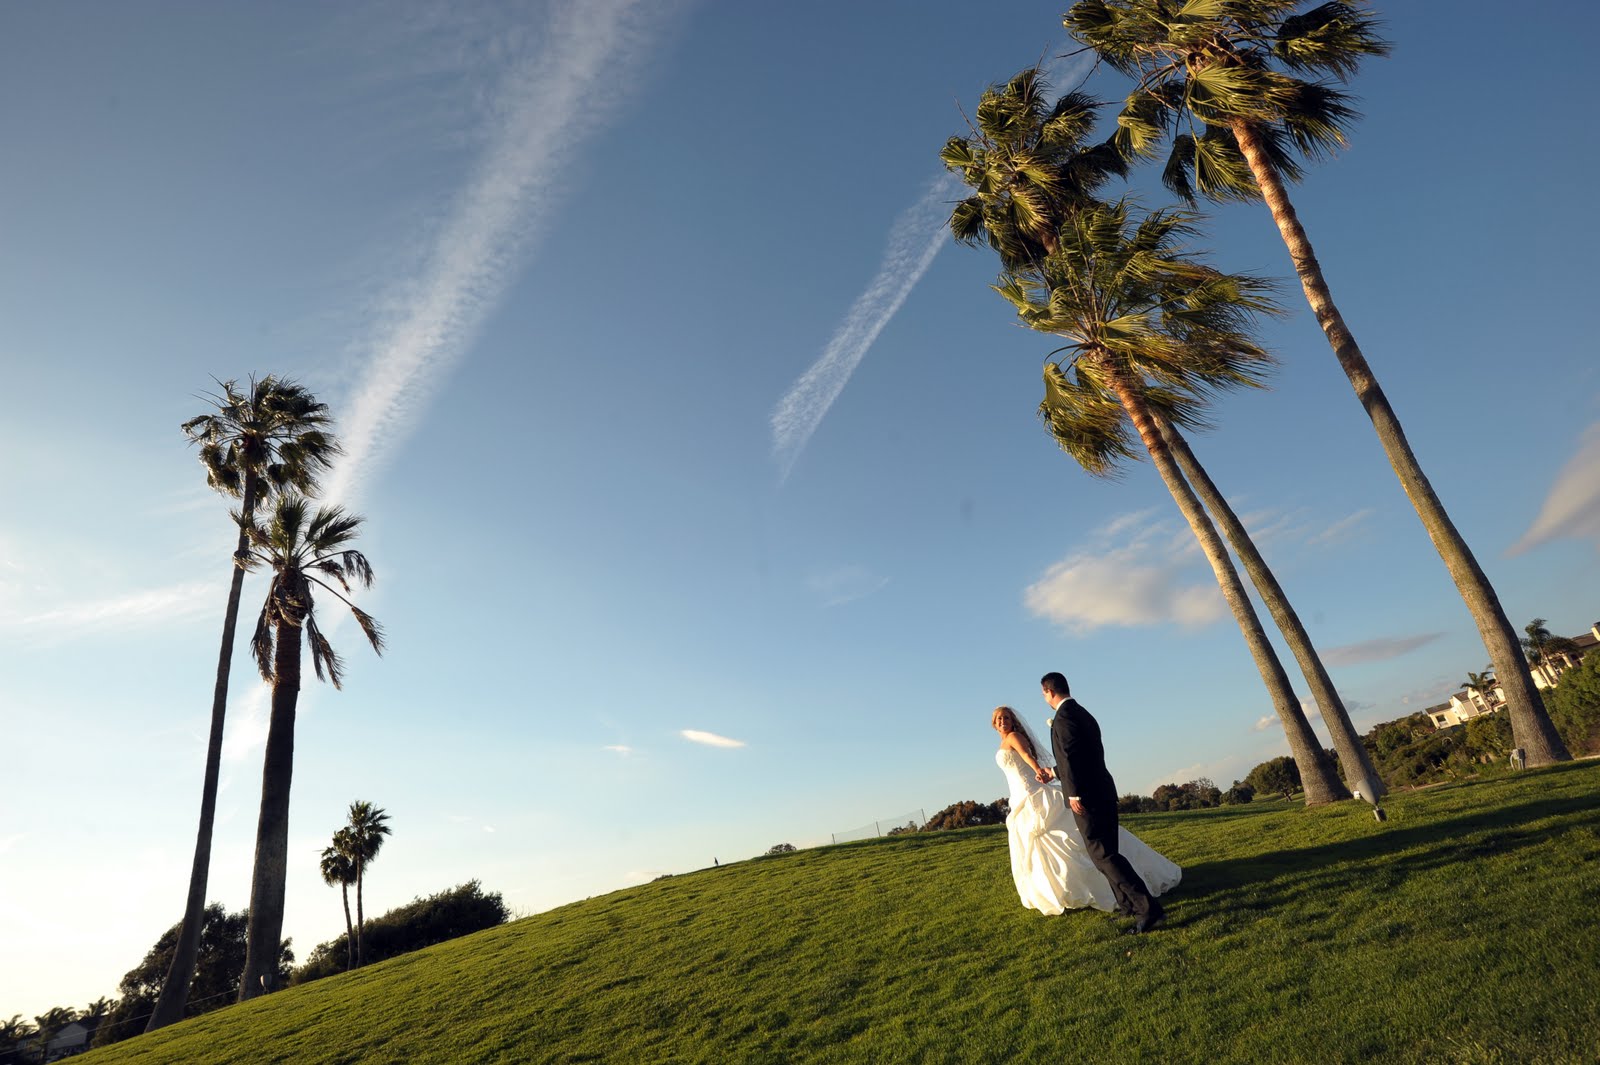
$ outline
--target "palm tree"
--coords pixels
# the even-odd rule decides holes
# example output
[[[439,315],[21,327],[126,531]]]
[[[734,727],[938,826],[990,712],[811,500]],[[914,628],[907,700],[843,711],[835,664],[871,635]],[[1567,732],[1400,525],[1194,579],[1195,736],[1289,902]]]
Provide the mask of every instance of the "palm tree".
[[[1057,231],[1067,212],[1092,201],[1093,193],[1111,177],[1127,174],[1127,160],[1111,143],[1087,144],[1100,103],[1080,93],[1067,93],[1050,106],[1049,89],[1042,72],[1036,67],[1022,71],[1003,85],[992,86],[983,93],[969,137],[951,137],[939,155],[949,170],[958,171],[974,193],[956,204],[948,223],[956,240],[970,244],[985,242],[996,251],[1005,270],[1033,266],[1055,250]]]
[[[348,888],[356,879],[355,864],[351,858],[352,844],[348,829],[342,828],[335,833],[331,844],[321,852],[320,871],[323,879],[330,887],[336,884],[341,887],[343,909],[347,931],[347,957],[346,972],[355,967],[355,934],[352,924]]]
[[[1119,119],[1118,143],[1132,154],[1152,156],[1167,133],[1176,133],[1162,179],[1177,192],[1192,197],[1195,190],[1215,200],[1264,198],[1285,243],[1307,299],[1331,347],[1375,429],[1389,461],[1471,613],[1504,688],[1517,743],[1527,751],[1529,765],[1547,764],[1570,757],[1549,719],[1515,633],[1491,584],[1438,498],[1408,442],[1402,426],[1337,307],[1286,188],[1303,174],[1296,153],[1314,161],[1345,144],[1345,128],[1356,116],[1349,97],[1324,81],[1297,76],[1346,79],[1366,56],[1386,55],[1390,46],[1377,34],[1377,22],[1352,4],[1330,1],[1300,13],[1304,0],[1208,0],[1178,4],[1162,0],[1078,0],[1063,19],[1067,30],[1108,64],[1137,82]]]
[[[295,716],[301,679],[301,633],[306,635],[317,677],[342,687],[342,661],[318,626],[313,588],[319,588],[347,605],[375,652],[382,653],[383,639],[379,623],[348,600],[352,580],[370,588],[374,574],[364,554],[349,547],[364,520],[338,507],[319,507],[312,516],[308,499],[294,492],[278,498],[270,524],[245,523],[251,544],[245,565],[273,571],[252,640],[252,651],[262,677],[273,685],[252,880],[245,967],[240,990],[241,1002],[274,989],[284,909],[290,789],[292,777]]]
[[[34,1018],[36,1026],[35,1037],[39,1046],[38,1061],[49,1061],[49,1043],[65,1027],[77,1019],[77,1013],[70,1008],[55,1007]]]
[[[1494,674],[1492,667],[1486,665],[1483,673],[1468,671],[1464,688],[1477,694],[1482,701],[1486,710],[1494,710],[1494,692],[1499,686]]]
[[[365,867],[375,859],[381,849],[385,838],[391,834],[387,813],[369,802],[359,800],[351,803],[348,813],[348,820],[345,830],[349,836],[357,886],[357,966],[364,965],[364,921],[363,896]]]
[[[1559,681],[1561,661],[1564,656],[1574,653],[1579,646],[1570,638],[1555,635],[1548,629],[1545,618],[1536,618],[1524,627],[1525,636],[1521,642],[1531,666],[1539,671],[1549,685],[1553,686]]]
[[[245,523],[252,522],[259,503],[287,487],[313,493],[319,475],[341,449],[326,430],[331,422],[327,407],[295,382],[270,376],[249,380],[243,390],[232,380],[220,384],[220,394],[208,396],[216,410],[186,421],[181,429],[199,448],[211,487],[240,500],[240,515]],[[205,908],[231,663],[248,545],[245,528],[241,526],[234,557],[213,697],[199,824],[188,892],[177,948],[146,1030],[153,1031],[183,1018],[196,968]]]
[[[1098,103],[1083,95],[1072,92],[1048,107],[1048,90],[1039,69],[1030,67],[1002,86],[991,86],[981,98],[969,137],[951,137],[940,157],[974,192],[955,207],[948,224],[957,240],[967,244],[986,243],[998,253],[1004,270],[1037,273],[1043,260],[1058,251],[1060,228],[1075,211],[1096,206],[1092,194],[1112,175],[1125,175],[1126,165],[1112,143],[1087,144]],[[1061,442],[1092,473],[1102,472],[1120,458],[1138,454],[1120,432],[1124,412],[1118,402],[1068,406],[1080,421],[1068,431],[1079,434],[1076,447]],[[1350,777],[1381,794],[1382,786],[1356,736],[1353,743],[1341,743],[1341,750],[1350,750]],[[1146,397],[1156,409],[1177,417],[1182,398],[1169,390],[1146,389]],[[1056,399],[1083,399],[1067,395],[1073,387],[1064,374],[1046,371],[1047,391],[1054,385]],[[1334,721],[1342,717],[1350,738],[1356,735],[1335,695],[1323,699],[1323,707],[1335,707]],[[1278,693],[1278,704],[1292,703],[1304,722],[1291,691]],[[1345,791],[1335,778],[1329,786],[1330,797],[1342,797]],[[1316,781],[1320,775],[1308,765],[1307,775]],[[1281,614],[1294,618],[1285,601]],[[1319,745],[1313,758],[1323,759]],[[1059,421],[1053,427],[1060,434],[1063,428]],[[1268,644],[1265,652],[1276,660]]]
[[[1269,691],[1301,774],[1308,804],[1350,797],[1310,726],[1222,542],[1161,431],[1161,422],[1193,421],[1196,406],[1215,390],[1258,383],[1271,357],[1250,337],[1254,317],[1276,311],[1265,280],[1223,273],[1186,256],[1177,241],[1194,231],[1191,216],[1175,211],[1156,211],[1140,220],[1121,202],[1080,207],[1059,228],[1056,250],[1035,269],[1008,272],[996,287],[1029,327],[1071,341],[1051,355],[1070,352],[1071,357],[1046,369],[1047,404],[1055,408],[1087,403],[1090,421],[1104,426],[1114,397],[1198,539]],[[1131,443],[1122,442],[1121,454],[1132,453]]]

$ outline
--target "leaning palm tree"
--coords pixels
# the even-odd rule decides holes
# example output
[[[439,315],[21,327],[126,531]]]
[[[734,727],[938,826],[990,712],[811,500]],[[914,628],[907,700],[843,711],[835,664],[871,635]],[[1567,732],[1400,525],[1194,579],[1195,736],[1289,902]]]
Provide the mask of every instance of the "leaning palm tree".
[[[1180,469],[1221,528],[1299,665],[1335,746],[1347,785],[1373,804],[1388,792],[1331,678],[1308,633],[1273,572],[1234,510],[1194,455],[1191,447],[1169,418],[1156,411],[1156,426],[1172,451]]]
[[[262,677],[273,686],[252,879],[245,966],[240,991],[241,1002],[275,989],[286,880],[289,803],[293,764],[294,726],[301,679],[302,631],[310,648],[315,674],[341,688],[343,663],[316,622],[314,589],[319,588],[348,607],[375,652],[382,653],[383,637],[378,622],[348,599],[352,581],[369,588],[374,574],[364,554],[349,547],[364,520],[338,507],[319,507],[313,515],[307,498],[291,492],[278,499],[269,523],[245,523],[251,545],[245,562],[249,568],[269,569],[272,575],[252,640],[252,651]]]
[[[1373,804],[1387,791],[1320,657],[1279,581],[1240,519],[1193,452],[1178,425],[1204,427],[1205,423],[1193,404],[1163,390],[1149,390],[1146,397],[1150,402],[1152,419],[1174,457],[1181,472],[1229,542],[1299,664],[1335,746],[1347,785]],[[1117,460],[1139,456],[1128,436],[1121,406],[1113,397],[1090,395],[1086,389],[1068,389],[1061,370],[1053,364],[1046,367],[1046,397],[1040,404],[1039,415],[1059,444],[1093,476],[1110,477],[1118,474]]]
[[[364,965],[364,920],[363,897],[365,867],[376,858],[386,837],[391,833],[386,812],[367,801],[354,801],[349,808],[347,824],[343,830],[348,836],[350,851],[354,866],[357,890],[357,939],[356,962],[357,966]]]
[[[288,487],[304,493],[315,492],[318,475],[327,469],[340,447],[328,431],[331,421],[327,406],[294,381],[270,376],[249,379],[242,389],[235,380],[219,383],[220,393],[207,396],[215,410],[184,422],[182,432],[198,445],[210,486],[240,500],[240,515],[246,524],[253,521],[258,504]],[[172,961],[145,1031],[153,1031],[182,1019],[196,970],[205,907],[231,665],[248,542],[242,525],[230,569],[231,577],[214,689],[198,830],[184,915]]]
[[[348,829],[342,828],[335,833],[331,844],[321,852],[319,870],[324,882],[330,886],[337,885],[341,887],[344,917],[347,929],[347,955],[346,972],[355,967],[354,949],[355,935],[352,923],[349,896],[349,886],[356,881],[355,864],[351,856],[352,847]]]
[[[1150,389],[1146,394],[1152,418],[1184,476],[1231,545],[1302,669],[1334,742],[1347,786],[1374,803],[1387,792],[1315,647],[1283,589],[1238,516],[1194,454],[1179,427],[1204,427],[1206,423],[1194,403],[1166,390]],[[1140,457],[1141,451],[1129,434],[1126,417],[1117,399],[1068,382],[1062,370],[1053,363],[1046,366],[1046,398],[1040,402],[1039,416],[1059,445],[1093,476],[1108,478],[1120,475],[1120,460]]]
[[[1470,611],[1506,694],[1514,735],[1533,766],[1570,758],[1549,718],[1515,633],[1490,582],[1435,493],[1407,439],[1402,426],[1340,312],[1286,188],[1303,174],[1297,154],[1314,161],[1344,145],[1346,127],[1356,116],[1349,97],[1326,82],[1353,75],[1364,57],[1386,55],[1390,46],[1377,34],[1377,22],[1354,3],[1329,2],[1302,11],[1304,0],[1078,0],[1063,19],[1067,30],[1112,67],[1137,81],[1119,118],[1119,143],[1133,155],[1153,156],[1169,133],[1174,139],[1162,180],[1186,198],[1197,192],[1215,200],[1263,199],[1274,218],[1309,303],[1333,351],[1371,421],[1389,461]]]
[[[1197,406],[1216,390],[1258,383],[1271,358],[1251,337],[1255,317],[1276,312],[1268,282],[1243,275],[1221,273],[1186,254],[1179,241],[1194,231],[1191,215],[1161,210],[1137,219],[1125,202],[1079,207],[1058,230],[1056,249],[1035,269],[1007,272],[996,287],[1029,327],[1070,341],[1051,355],[1071,355],[1046,368],[1047,404],[1053,408],[1087,407],[1092,422],[1105,426],[1113,397],[1196,535],[1268,689],[1301,774],[1308,804],[1349,797],[1309,724],[1217,531],[1178,464],[1160,423],[1193,421]]]
[[[973,193],[957,204],[948,222],[955,238],[966,244],[988,243],[1007,271],[1039,271],[1042,261],[1057,251],[1061,227],[1075,211],[1095,206],[1094,192],[1111,177],[1127,171],[1122,152],[1111,142],[1092,144],[1088,140],[1099,104],[1083,94],[1069,93],[1050,106],[1045,82],[1038,68],[1031,68],[984,92],[968,137],[951,137],[940,154],[947,168],[958,173]],[[1137,453],[1122,440],[1122,455],[1094,454],[1096,446],[1115,439],[1124,414],[1119,403],[1073,408],[1084,421],[1076,455],[1092,473],[1098,464]],[[1371,796],[1383,789],[1329,682],[1321,705],[1333,709],[1333,722],[1343,721],[1350,742],[1340,742],[1351,778],[1369,787]],[[1153,390],[1146,397],[1170,414],[1177,412],[1181,398],[1169,392],[1158,398]],[[1055,374],[1056,398],[1067,398],[1065,374]],[[1293,702],[1303,720],[1291,692],[1278,694],[1278,704]],[[1344,788],[1334,780],[1329,795],[1342,798]],[[1286,603],[1273,614],[1294,618]],[[1308,776],[1319,776],[1308,766]]]

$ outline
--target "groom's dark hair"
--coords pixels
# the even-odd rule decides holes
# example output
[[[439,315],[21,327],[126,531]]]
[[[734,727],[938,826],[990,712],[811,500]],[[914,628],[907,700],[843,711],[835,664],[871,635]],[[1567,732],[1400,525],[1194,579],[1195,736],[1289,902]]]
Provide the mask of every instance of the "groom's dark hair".
[[[1070,691],[1068,683],[1064,675],[1058,672],[1051,672],[1044,675],[1041,679],[1041,686],[1056,695],[1064,697],[1070,697]]]

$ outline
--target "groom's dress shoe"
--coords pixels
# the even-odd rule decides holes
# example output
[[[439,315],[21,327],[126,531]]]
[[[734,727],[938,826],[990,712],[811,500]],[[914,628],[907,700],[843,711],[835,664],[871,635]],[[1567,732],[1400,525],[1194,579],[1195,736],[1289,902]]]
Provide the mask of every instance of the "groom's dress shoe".
[[[1134,925],[1127,931],[1131,934],[1144,934],[1163,924],[1166,916],[1164,910],[1154,904],[1148,912],[1138,919]]]

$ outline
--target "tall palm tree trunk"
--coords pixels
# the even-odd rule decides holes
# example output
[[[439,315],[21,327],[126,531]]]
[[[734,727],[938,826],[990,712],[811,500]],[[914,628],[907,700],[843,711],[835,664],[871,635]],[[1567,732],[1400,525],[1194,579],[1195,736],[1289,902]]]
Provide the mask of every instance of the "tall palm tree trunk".
[[[1525,750],[1528,765],[1545,765],[1571,758],[1549,718],[1519,642],[1493,588],[1436,495],[1409,444],[1402,427],[1335,304],[1316,257],[1281,179],[1265,154],[1258,130],[1246,120],[1237,120],[1230,126],[1286,244],[1308,301],[1339,362],[1371,420],[1390,463],[1474,619],[1491,662],[1505,690],[1516,744]]]
[[[352,970],[355,966],[354,954],[355,946],[355,933],[352,925],[349,899],[348,882],[341,881],[341,886],[344,915],[347,928],[347,960],[346,971]]]
[[[301,670],[301,629],[295,625],[280,621],[276,637],[272,705],[264,758],[263,783],[252,879],[245,963],[239,998],[242,1002],[276,989],[285,899],[290,792],[293,766],[294,729]]]
[[[1309,636],[1275,576],[1238,517],[1194,455],[1181,433],[1164,417],[1152,411],[1152,420],[1176,459],[1181,472],[1219,524],[1296,659],[1332,737],[1348,785],[1372,803],[1387,792]]]
[[[1351,797],[1335,772],[1301,708],[1284,669],[1269,641],[1234,567],[1214,527],[1189,484],[1184,479],[1153,420],[1144,398],[1125,372],[1107,358],[1095,356],[1151,456],[1153,462],[1199,542],[1213,570],[1224,597],[1239,626],[1272,700],[1300,774],[1307,805]]]
[[[356,963],[358,967],[364,965],[364,921],[363,898],[364,861],[358,850],[356,862],[357,910],[357,919],[356,930],[357,934]]]
[[[245,477],[241,510],[242,521],[235,553],[214,689],[199,822],[186,906],[174,955],[145,1032],[154,1031],[182,1019],[196,968],[208,886],[209,864],[220,775],[220,767],[231,666],[244,574],[243,562],[248,548],[247,526],[253,515],[258,490],[257,477],[252,473]]]

